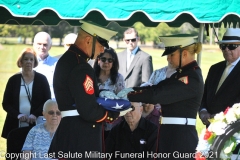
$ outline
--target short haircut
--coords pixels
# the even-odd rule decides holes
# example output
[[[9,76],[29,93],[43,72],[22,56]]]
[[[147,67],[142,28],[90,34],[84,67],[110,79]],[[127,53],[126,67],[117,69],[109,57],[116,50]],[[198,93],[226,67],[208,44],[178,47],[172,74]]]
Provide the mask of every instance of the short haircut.
[[[54,100],[51,99],[47,100],[44,104],[43,108],[43,112],[47,112],[49,108],[50,107],[56,105],[58,106],[57,102]]]
[[[22,66],[22,61],[25,55],[28,53],[32,54],[34,57],[34,64],[33,68],[37,67],[38,66],[38,62],[36,54],[34,50],[30,48],[24,48],[21,53],[17,61],[17,65],[20,69]]]
[[[38,40],[39,36],[44,35],[46,35],[48,40],[49,45],[51,46],[52,44],[52,40],[50,35],[46,32],[39,32],[35,35],[34,40],[34,42],[32,43],[36,44],[37,42],[37,38]]]
[[[135,33],[135,34],[138,38],[138,33],[136,29],[134,28],[128,28],[124,33],[124,37],[125,39],[125,34],[128,34]]]

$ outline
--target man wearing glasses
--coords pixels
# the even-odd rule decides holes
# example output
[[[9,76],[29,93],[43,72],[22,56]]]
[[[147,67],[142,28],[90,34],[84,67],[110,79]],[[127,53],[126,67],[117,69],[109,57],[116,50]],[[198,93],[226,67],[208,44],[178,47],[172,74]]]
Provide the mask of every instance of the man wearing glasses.
[[[140,38],[137,31],[133,28],[128,28],[124,33],[124,40],[126,44],[127,48],[126,50],[117,54],[118,56],[119,62],[121,62],[119,65],[119,72],[123,75],[125,82],[125,84],[126,88],[139,86],[143,83],[147,82],[151,75],[153,71],[152,58],[150,55],[141,50],[137,44],[140,39]]]
[[[128,112],[124,115],[124,119],[118,124],[114,127],[113,127],[106,140],[106,153],[111,153],[113,158],[109,158],[118,160],[122,159],[122,158],[126,160],[131,159],[152,159],[151,154],[156,152],[157,139],[158,127],[153,123],[149,121],[142,117],[143,107],[141,102],[131,102],[133,110]],[[131,154],[136,156],[128,156],[131,155]],[[147,155],[148,152],[148,157]]]
[[[231,107],[235,103],[240,103],[240,84],[239,86],[240,78],[240,61],[239,63],[240,57],[240,29],[235,28],[228,28],[223,37],[222,41],[217,42],[221,50],[222,50],[223,56],[225,60],[216,64],[212,65],[209,70],[205,83],[204,92],[201,104],[199,116],[202,121],[204,125],[208,126],[210,123],[207,119],[214,117],[214,115],[220,112],[225,110],[228,106]]]

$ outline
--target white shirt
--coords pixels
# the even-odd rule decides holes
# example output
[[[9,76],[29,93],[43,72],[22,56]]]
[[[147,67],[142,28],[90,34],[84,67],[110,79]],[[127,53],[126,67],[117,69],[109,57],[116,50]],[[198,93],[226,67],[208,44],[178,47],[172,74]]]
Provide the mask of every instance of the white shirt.
[[[58,59],[54,58],[55,57],[48,56],[46,59],[42,60],[38,57],[39,64],[38,65],[34,70],[38,72],[39,73],[43,74],[47,78],[50,88],[51,94],[51,98],[54,99],[55,99],[55,96],[53,88],[53,77],[55,69],[56,63]]]
[[[135,56],[137,52],[138,48],[138,45],[134,50],[130,51],[131,50],[127,50],[127,68],[126,69],[128,70],[131,64],[131,63]]]

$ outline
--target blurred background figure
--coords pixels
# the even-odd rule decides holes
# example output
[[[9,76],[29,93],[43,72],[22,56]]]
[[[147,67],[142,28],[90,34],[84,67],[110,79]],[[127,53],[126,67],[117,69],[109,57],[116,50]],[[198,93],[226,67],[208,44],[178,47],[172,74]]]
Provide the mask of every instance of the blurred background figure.
[[[119,67],[119,63],[117,55],[114,49],[110,47],[109,49],[105,49],[103,53],[100,54],[94,64],[94,68],[98,83],[99,89],[99,90],[106,89],[104,90],[108,90],[116,94],[126,87],[125,86],[124,82],[125,84],[123,77],[118,71]],[[105,132],[104,137],[106,138],[113,125],[115,125],[118,121],[115,122],[110,124],[106,122],[105,125]]]
[[[35,68],[36,71],[46,76],[47,79],[50,87],[52,100],[53,99],[55,99],[55,97],[53,89],[53,75],[55,70],[55,66],[58,59],[51,56],[50,57],[49,50],[50,50],[52,45],[52,41],[50,36],[48,33],[44,32],[39,32],[34,36],[33,48],[37,55],[38,63],[39,61],[38,67]]]
[[[119,153],[142,153],[146,154],[147,152],[151,152],[155,153],[156,151],[156,147],[158,128],[156,125],[142,117],[143,108],[141,103],[139,102],[131,102],[133,109],[132,111],[127,112],[124,116],[124,120],[112,128],[106,140],[106,153],[110,153],[114,154],[112,159],[122,159],[119,155],[115,155],[116,151],[119,151]],[[129,157],[124,157],[127,159],[132,159]],[[147,157],[145,154],[145,158]]]
[[[47,80],[45,76],[41,74],[34,71],[33,68],[38,65],[37,57],[33,49],[29,48],[25,48],[21,53],[17,61],[17,66],[22,69],[22,71],[10,77],[7,83],[4,94],[2,104],[3,108],[7,113],[2,133],[2,138],[8,138],[9,132],[20,127],[31,127],[35,125],[36,118],[42,115],[43,104],[49,99],[51,98],[50,88]]]
[[[25,156],[24,160],[25,159],[30,158],[29,155],[32,155],[29,153],[35,153],[36,157],[31,157],[32,160],[35,159],[42,159],[49,160],[52,158],[50,157],[46,157],[49,148],[53,137],[56,130],[60,122],[61,118],[61,113],[58,108],[57,102],[53,100],[47,100],[44,105],[43,107],[43,111],[42,113],[46,121],[45,123],[41,123],[33,127],[29,132],[27,136],[24,144],[22,150]]]
[[[64,46],[65,50],[69,50],[68,49],[70,46],[71,45],[75,43],[77,36],[78,35],[74,33],[70,33],[66,35],[64,39]]]
[[[143,104],[143,108],[142,117],[143,117],[148,120],[152,122],[158,126],[160,125],[160,111],[152,104],[147,104],[143,103],[142,106]]]
[[[152,56],[151,56],[147,53],[141,50],[139,46],[138,45],[139,40],[140,42],[140,38],[136,29],[132,28],[128,28],[124,33],[124,39],[123,39],[126,44],[127,48],[123,51],[117,54],[118,58],[121,63],[120,64],[119,72],[123,75],[125,82],[125,84],[126,88],[133,87],[139,87],[142,83],[147,82],[151,75],[153,71]]]

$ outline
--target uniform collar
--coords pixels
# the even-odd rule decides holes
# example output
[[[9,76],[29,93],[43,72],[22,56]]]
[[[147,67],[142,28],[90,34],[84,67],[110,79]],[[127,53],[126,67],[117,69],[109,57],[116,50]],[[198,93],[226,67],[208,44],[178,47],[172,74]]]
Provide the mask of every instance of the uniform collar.
[[[84,60],[88,61],[89,59],[88,55],[81,49],[76,45],[74,44],[69,47],[69,51],[73,52],[77,54],[83,58]],[[79,52],[80,49],[81,52]]]
[[[177,70],[177,73],[181,73],[185,71],[186,70],[199,68],[199,67],[196,61],[195,60],[186,65],[180,68],[175,69]]]

